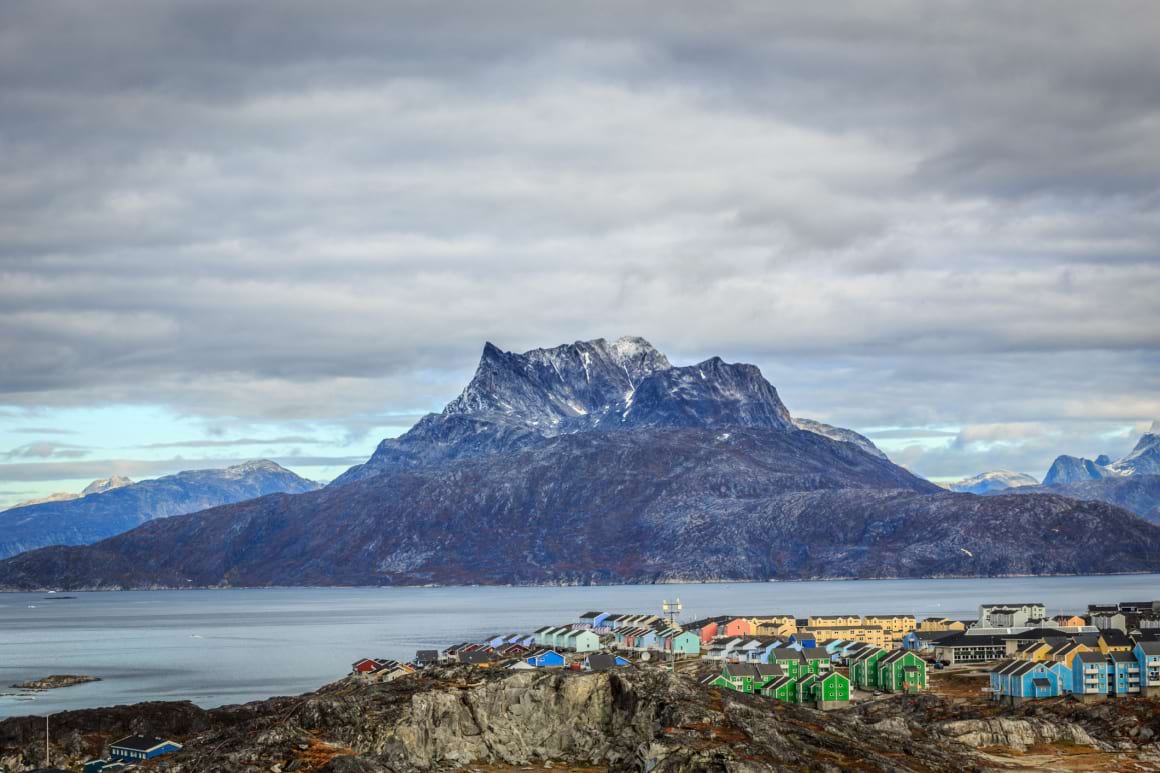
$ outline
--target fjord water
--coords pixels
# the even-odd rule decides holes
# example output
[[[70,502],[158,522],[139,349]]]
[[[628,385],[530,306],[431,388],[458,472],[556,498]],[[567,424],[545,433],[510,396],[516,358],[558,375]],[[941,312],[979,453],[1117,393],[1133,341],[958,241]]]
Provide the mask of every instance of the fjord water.
[[[685,620],[717,613],[908,613],[973,619],[979,602],[1032,601],[1047,603],[1049,613],[1081,611],[1087,603],[1160,597],[1160,575],[1121,575],[1117,576],[946,580],[915,580],[562,587],[320,588],[31,594],[0,594],[0,694],[0,717],[157,700],[189,700],[206,707],[309,691],[345,675],[354,659],[365,656],[411,659],[417,649],[438,648],[494,633],[528,631],[545,624],[569,622],[588,609],[658,612],[662,599],[681,597]],[[100,677],[103,681],[36,694],[33,700],[18,699],[9,684],[51,674],[80,674]]]

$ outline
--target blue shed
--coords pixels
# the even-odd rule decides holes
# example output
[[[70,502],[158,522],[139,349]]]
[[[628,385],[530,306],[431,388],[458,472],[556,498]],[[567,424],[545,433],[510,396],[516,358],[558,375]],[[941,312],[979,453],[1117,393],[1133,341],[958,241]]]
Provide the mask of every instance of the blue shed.
[[[181,750],[182,745],[171,740],[155,736],[134,735],[122,739],[110,745],[110,757],[115,760],[128,761],[137,761],[151,759]]]
[[[565,663],[565,658],[559,653],[554,650],[540,650],[529,655],[525,660],[531,665],[540,668],[564,667]]]

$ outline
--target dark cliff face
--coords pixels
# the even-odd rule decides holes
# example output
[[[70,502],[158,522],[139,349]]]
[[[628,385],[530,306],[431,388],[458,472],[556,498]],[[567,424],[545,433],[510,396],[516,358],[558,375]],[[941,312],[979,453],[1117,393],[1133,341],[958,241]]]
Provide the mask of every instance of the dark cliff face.
[[[121,533],[152,519],[180,515],[273,493],[299,493],[314,490],[318,486],[271,462],[250,462],[223,470],[190,471],[98,492],[77,499],[33,505],[0,512],[0,558],[47,545],[85,545]]]
[[[511,355],[488,345],[472,383],[442,413],[430,415],[400,439],[384,442],[368,462],[321,491],[294,496],[272,496],[146,525],[88,548],[50,548],[0,562],[0,588],[469,583],[596,583],[828,577],[908,577],[1160,570],[1160,530],[1115,507],[1052,496],[988,498],[946,493],[857,443],[797,429],[776,391],[753,366],[728,364],[717,358],[677,369],[641,339],[619,339]]]

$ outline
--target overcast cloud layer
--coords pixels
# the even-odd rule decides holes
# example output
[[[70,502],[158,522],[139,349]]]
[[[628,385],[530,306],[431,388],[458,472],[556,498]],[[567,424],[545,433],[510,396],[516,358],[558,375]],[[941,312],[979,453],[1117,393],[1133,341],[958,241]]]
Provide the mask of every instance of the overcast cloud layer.
[[[759,364],[795,414],[888,433],[882,445],[919,474],[947,478],[1008,466],[1040,476],[1055,453],[1123,453],[1160,404],[1160,4],[1140,3],[837,3],[806,11],[765,3],[537,4],[134,2],[0,4],[0,420],[12,464],[33,465],[37,442],[57,444],[42,465],[81,456],[140,460],[120,437],[60,436],[63,413],[109,405],[150,406],[205,428],[201,438],[155,436],[141,446],[210,440],[266,442],[285,458],[368,454],[384,428],[443,405],[469,377],[485,339],[515,351],[600,336],[644,335],[680,363],[715,354]],[[227,447],[203,446],[218,461]]]

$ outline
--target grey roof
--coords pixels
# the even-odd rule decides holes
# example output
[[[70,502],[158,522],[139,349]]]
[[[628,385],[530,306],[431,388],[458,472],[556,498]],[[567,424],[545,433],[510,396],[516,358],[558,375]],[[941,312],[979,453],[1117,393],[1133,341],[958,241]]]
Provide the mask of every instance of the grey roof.
[[[1107,661],[1106,657],[1103,653],[1097,652],[1080,652],[1074,658],[1084,663],[1106,663]]]
[[[597,652],[589,655],[586,659],[586,663],[589,669],[596,671],[603,671],[616,667],[616,662],[615,657],[609,653],[601,652]]]
[[[1123,663],[1137,663],[1137,658],[1130,652],[1116,651],[1108,653],[1108,658],[1114,662]]]
[[[1139,641],[1136,646],[1146,655],[1156,656],[1160,656],[1160,641]]]
[[[132,735],[110,744],[111,747],[124,748],[137,751],[146,752],[159,746],[166,743],[171,743],[180,746],[177,742],[157,736]]]
[[[819,647],[803,647],[801,652],[804,658],[809,659],[815,659],[830,660],[830,653],[827,652],[825,648]]]
[[[1032,679],[1033,685],[1037,687],[1051,687],[1051,682],[1049,679],[1041,677],[1037,677]]]

